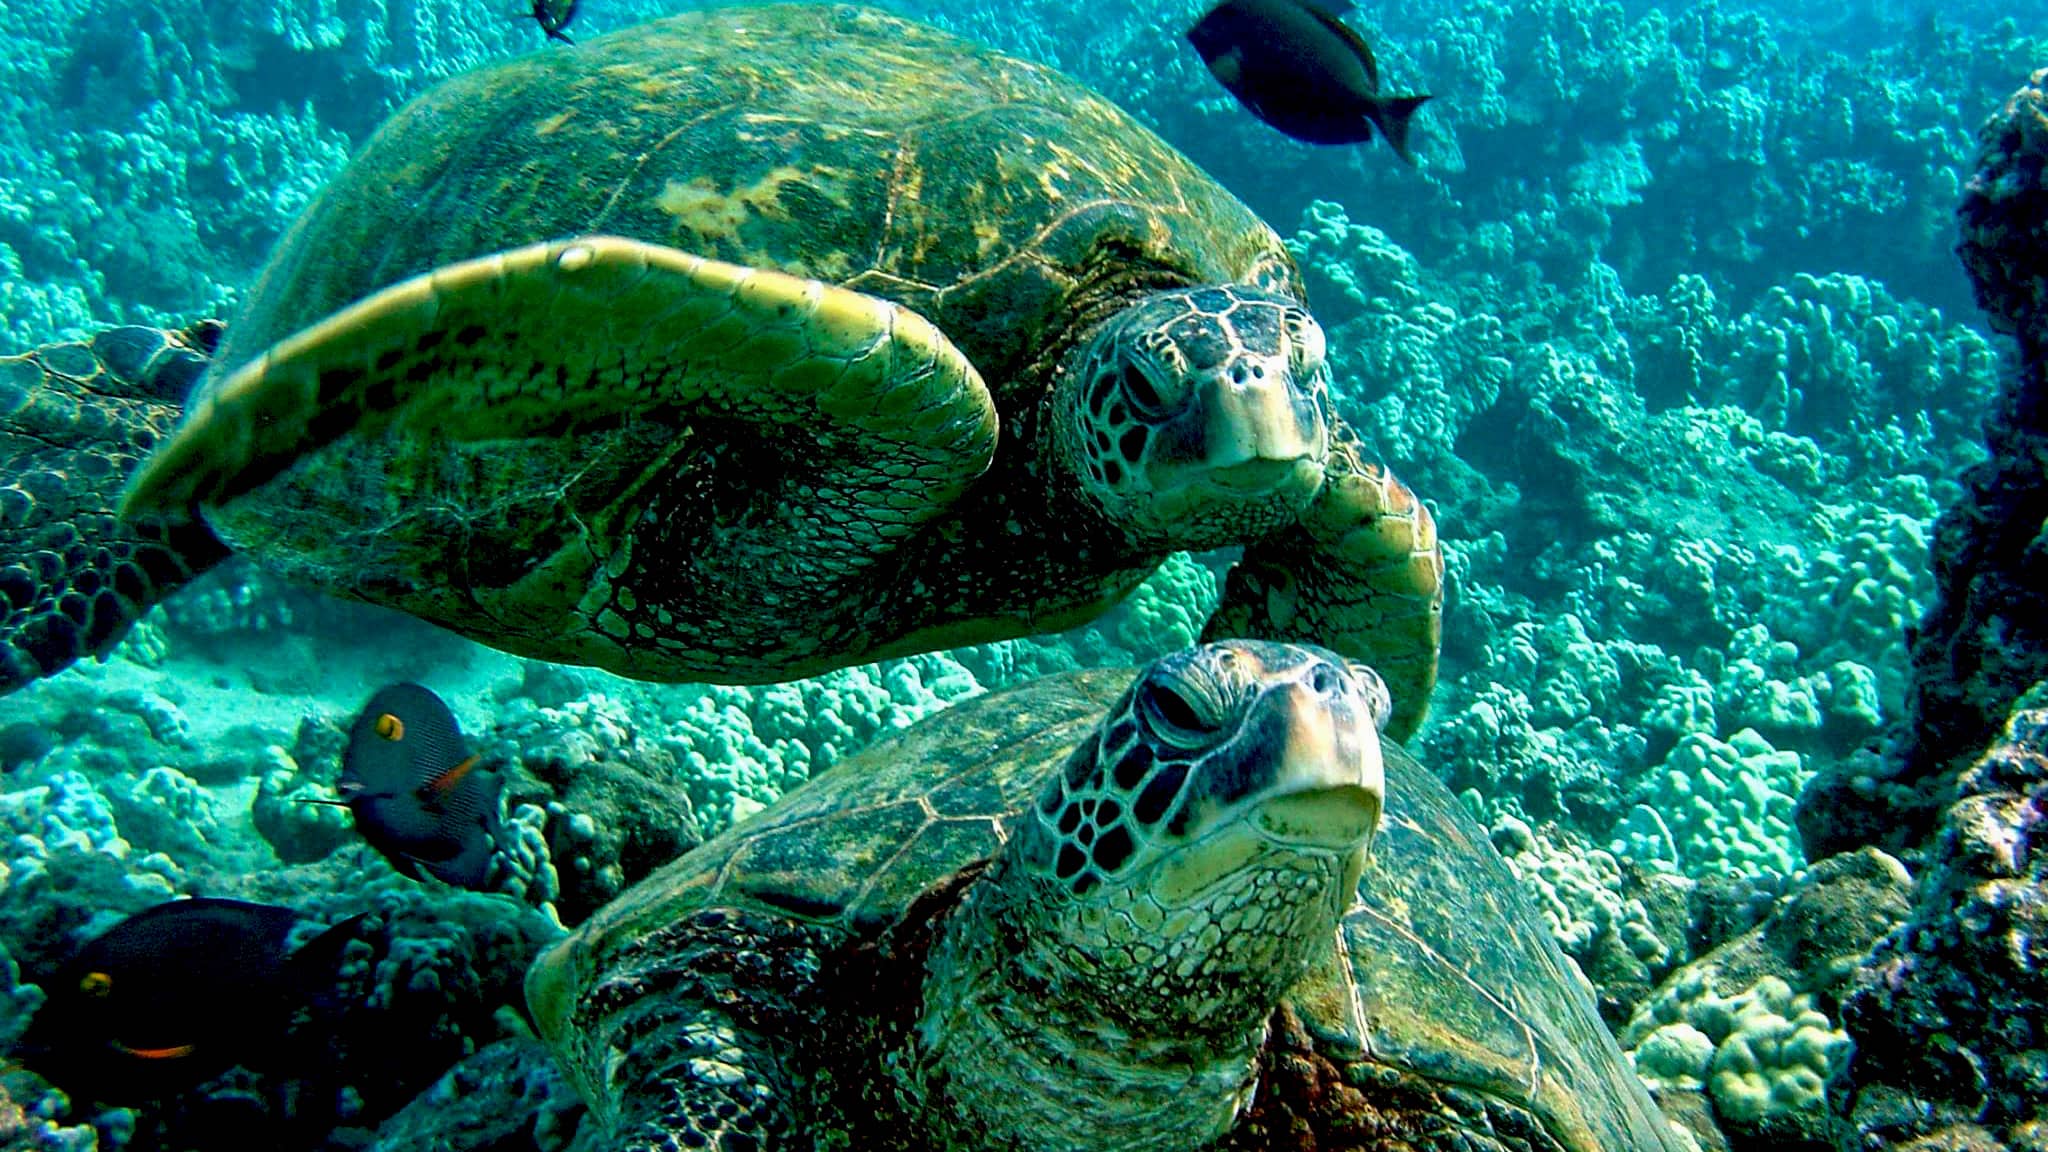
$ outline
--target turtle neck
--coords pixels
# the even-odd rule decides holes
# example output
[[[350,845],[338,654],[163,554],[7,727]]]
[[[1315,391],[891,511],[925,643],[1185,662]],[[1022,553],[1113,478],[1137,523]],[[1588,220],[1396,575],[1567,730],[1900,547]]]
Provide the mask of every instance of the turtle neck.
[[[1216,1141],[1230,1130],[1253,1089],[1268,1016],[1284,984],[1277,976],[1270,999],[1249,980],[1229,1003],[1213,1000],[1203,1019],[1160,1028],[1138,1028],[1125,1011],[1137,996],[1179,1004],[1182,989],[1158,989],[1064,945],[1064,935],[1046,931],[1048,888],[1011,864],[1006,855],[968,893],[927,958],[922,1011],[909,1048],[891,1066],[907,1105],[931,1119],[934,1148],[1019,1152],[1180,1152]]]

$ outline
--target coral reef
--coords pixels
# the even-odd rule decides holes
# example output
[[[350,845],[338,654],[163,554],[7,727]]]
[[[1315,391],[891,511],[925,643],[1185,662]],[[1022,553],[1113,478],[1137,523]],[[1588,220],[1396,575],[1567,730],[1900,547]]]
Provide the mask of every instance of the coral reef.
[[[1851,1121],[1866,1146],[1952,1141],[1966,1131],[2019,1148],[2036,1148],[2048,1124],[2048,1040],[2041,1029],[2048,1018],[2048,681],[2019,700],[2001,740],[1964,773],[1927,854],[1910,917],[1865,957],[1844,1004],[1843,1019],[1857,1051],[1846,1077],[1836,1086],[1838,1110]]]
[[[1721,1133],[1736,1150],[1831,1146],[1831,1121],[1824,1088],[1850,1058],[1851,1039],[1839,1023],[1841,999],[1867,949],[1905,917],[1914,887],[1902,864],[1873,848],[1822,860],[1773,905],[1762,922],[1726,940],[1675,971],[1617,1035],[1641,1076],[1664,1096],[1703,1092]]]
[[[558,1152],[577,1134],[584,1107],[546,1050],[531,1036],[517,1036],[488,1045],[455,1065],[440,1080],[376,1128],[373,1147],[379,1152]]]
[[[1982,3],[1919,19],[1811,3],[1647,7],[1614,0],[1449,0],[1352,16],[1379,52],[1387,85],[1435,94],[1416,124],[1420,171],[1396,167],[1379,147],[1316,151],[1276,137],[1225,97],[1178,37],[1206,0],[1139,9],[920,0],[910,10],[1082,75],[1206,165],[1287,235],[1329,333],[1338,410],[1440,513],[1451,572],[1444,683],[1415,750],[1463,792],[1619,1025],[1640,1016],[1638,1067],[1696,1110],[1705,1144],[1814,1140],[1820,1081],[1867,1136],[1925,1147],[2022,1145],[2043,993],[2010,964],[2044,881],[2016,852],[2042,799],[2018,744],[1972,768],[2044,663],[2048,431],[2047,72],[1980,133],[1975,177],[1966,122],[2048,54],[2041,30]],[[180,1108],[100,1113],[10,1077],[0,1147],[226,1147],[247,1119],[277,1147],[561,1148],[575,1115],[516,1021],[518,968],[559,919],[574,924],[634,880],[879,736],[977,693],[1068,668],[1133,663],[1197,636],[1229,557],[1177,556],[1097,626],[753,688],[643,685],[489,654],[414,621],[320,598],[233,560],[139,623],[114,653],[0,702],[0,1036],[35,1009],[37,975],[119,917],[176,894],[231,894],[290,903],[327,922],[372,912],[345,978],[303,1023],[308,1041],[340,1038],[330,1073],[243,1070]],[[438,77],[541,42],[532,21],[454,0],[231,0],[207,5],[58,0],[0,9],[0,352],[127,322],[228,315],[271,243],[388,111]],[[360,843],[331,789],[346,719],[371,689],[396,678],[435,683],[509,774],[505,898],[410,886]],[[1906,912],[1896,874],[1847,848],[1927,844],[1914,916],[1845,984],[1863,941]],[[2020,337],[2019,370],[2001,376],[2000,345],[1969,327],[1946,206],[1961,198],[1965,264],[1994,327]],[[656,14],[653,0],[583,5],[578,38]],[[1824,939],[1816,909],[1835,909],[1850,936]],[[284,1122],[286,1092],[305,1098],[301,1126]]]
[[[88,332],[112,319],[151,324],[227,312],[275,240],[383,117],[432,81],[497,56],[539,46],[534,25],[492,5],[344,0],[234,0],[205,6],[136,4],[128,0],[59,0],[0,14],[0,31],[12,48],[3,67],[8,98],[0,103],[0,288],[0,338],[14,349]],[[620,26],[657,14],[649,0],[619,0],[586,14],[579,32]]]
[[[0,1152],[93,1152],[101,1146],[95,1130],[87,1125],[60,1125],[47,1115],[48,1099],[38,1100],[32,1094],[25,1105],[14,1093],[13,1084],[0,1084]]]
[[[578,922],[634,881],[704,840],[672,743],[642,738],[630,711],[611,696],[594,694],[550,707],[535,705],[531,697],[514,698],[511,719],[480,741],[495,761],[518,766],[507,799],[532,813],[557,879],[556,909],[566,923]]]
[[[1688,880],[1642,868],[1605,851],[1573,843],[1567,831],[1553,828],[1540,832],[1514,817],[1504,817],[1491,828],[1491,841],[1529,893],[1557,940],[1595,989],[1601,1014],[1612,1025],[1622,1025],[1667,974],[1686,958],[1689,924]],[[1469,808],[1484,809],[1474,796],[1465,797]]]

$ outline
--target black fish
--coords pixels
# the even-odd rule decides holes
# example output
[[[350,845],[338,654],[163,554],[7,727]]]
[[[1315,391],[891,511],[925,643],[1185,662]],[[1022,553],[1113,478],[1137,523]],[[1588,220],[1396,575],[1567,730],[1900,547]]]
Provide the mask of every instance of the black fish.
[[[1345,144],[1369,141],[1376,127],[1403,161],[1415,163],[1407,147],[1410,119],[1428,95],[1381,96],[1376,61],[1362,38],[1338,18],[1340,10],[1321,6],[1337,0],[1225,0],[1189,29],[1187,36],[1218,80],[1260,119],[1295,139],[1311,144]]]
[[[445,883],[474,889],[486,886],[491,858],[503,838],[500,811],[504,777],[479,767],[479,757],[468,749],[452,711],[435,693],[415,683],[398,683],[377,691],[353,723],[337,788],[365,839],[402,873],[416,880],[421,867]]]
[[[574,43],[563,31],[575,18],[581,0],[531,0],[531,15],[543,30],[548,38],[570,44]]]
[[[287,945],[303,918],[288,908],[227,899],[197,898],[165,903],[135,914],[93,940],[43,985],[48,996],[13,1053],[27,1065],[74,1095],[110,1103],[154,1098],[191,1088],[238,1064],[255,1064],[283,1033],[289,1008],[334,980],[342,948],[352,939],[360,916],[329,929],[294,952]]]

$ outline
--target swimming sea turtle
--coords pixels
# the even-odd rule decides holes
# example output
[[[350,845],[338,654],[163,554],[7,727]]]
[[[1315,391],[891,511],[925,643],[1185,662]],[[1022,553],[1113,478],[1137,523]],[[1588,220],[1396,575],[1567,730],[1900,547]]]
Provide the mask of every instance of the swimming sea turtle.
[[[1298,272],[1272,229],[1155,135],[1068,77],[919,25],[856,7],[771,5],[692,13],[496,64],[443,83],[394,115],[297,223],[272,258],[178,430],[134,479],[126,508],[175,516],[196,506],[222,538],[298,580],[417,614],[507,650],[656,680],[776,681],[911,652],[1070,628],[1126,596],[1171,550],[1246,545],[1210,631],[1320,642],[1386,670],[1401,733],[1420,720],[1436,670],[1443,568],[1431,517],[1331,413],[1323,333],[1304,306]]]
[[[1387,699],[1377,676],[1320,648],[1231,640],[1167,655],[1142,672],[1077,672],[964,702],[843,762],[624,893],[538,961],[527,977],[527,998],[544,1035],[621,1152],[658,1149],[1139,1150],[1671,1150],[1680,1147],[1608,1034],[1589,995],[1481,830],[1441,784],[1374,731]]]

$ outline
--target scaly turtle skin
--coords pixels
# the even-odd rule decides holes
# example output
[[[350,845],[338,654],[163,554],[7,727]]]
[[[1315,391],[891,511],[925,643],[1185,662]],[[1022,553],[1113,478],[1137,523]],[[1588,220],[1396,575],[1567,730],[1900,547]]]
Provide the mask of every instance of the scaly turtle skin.
[[[145,517],[123,523],[115,515],[121,483],[176,423],[186,395],[204,370],[221,332],[218,324],[206,322],[180,333],[134,326],[109,329],[87,342],[57,343],[23,355],[0,357],[0,695],[58,671],[84,656],[104,653],[124,636],[144,609],[227,555],[227,549],[202,522]]]
[[[526,987],[535,1019],[620,1152],[660,1149],[1135,1150],[1674,1150],[1679,1147],[1600,1021],[1594,1004],[1479,828],[1435,778],[1375,733],[1386,691],[1372,672],[1310,647],[1232,640],[1166,656],[1140,674],[1097,671],[1046,679],[959,705],[846,761],[629,890],[537,962]]]
[[[778,681],[880,658],[1077,626],[1113,606],[1174,550],[1246,545],[1209,632],[1321,642],[1382,669],[1395,693],[1395,733],[1419,723],[1436,673],[1443,568],[1431,517],[1331,413],[1322,332],[1305,307],[1298,273],[1273,230],[1170,147],[1100,97],[1054,72],[868,9],[788,5],[692,13],[495,65],[444,83],[393,116],[307,212],[274,255],[179,431],[135,478],[126,508],[168,514],[195,509],[226,539],[303,582],[405,610],[521,654],[659,680]]]

